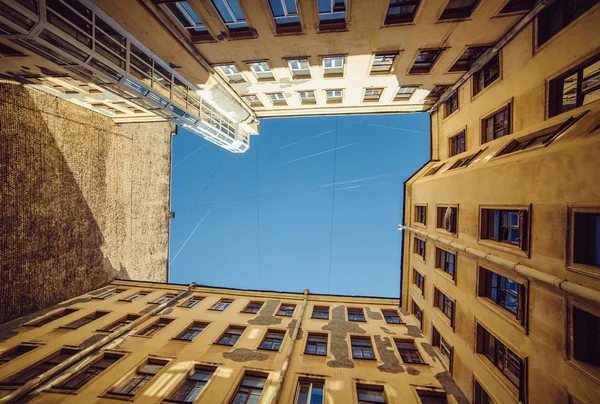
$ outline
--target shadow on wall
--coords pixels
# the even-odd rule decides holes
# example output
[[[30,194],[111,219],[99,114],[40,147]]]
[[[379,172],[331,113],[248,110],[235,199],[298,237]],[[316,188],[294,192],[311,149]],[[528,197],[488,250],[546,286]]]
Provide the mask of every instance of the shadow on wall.
[[[0,324],[95,289],[110,282],[114,277],[129,278],[125,268],[115,269],[101,251],[104,237],[60,149],[55,136],[53,117],[41,111],[29,91],[20,85],[0,81]],[[105,167],[101,160],[106,156],[107,148],[92,131],[80,132],[76,134],[88,142],[96,142],[98,149],[93,161],[84,162],[92,167],[90,174],[98,177],[91,179],[98,189],[93,190],[100,195],[106,194]],[[43,108],[50,110],[54,106],[49,104],[63,101],[46,96]],[[59,119],[73,119],[70,115]]]

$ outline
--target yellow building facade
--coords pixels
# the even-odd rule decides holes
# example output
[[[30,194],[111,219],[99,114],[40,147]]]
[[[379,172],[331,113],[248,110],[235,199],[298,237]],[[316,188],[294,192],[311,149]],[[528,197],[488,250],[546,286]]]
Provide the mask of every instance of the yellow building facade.
[[[595,403],[600,397],[600,262],[598,258],[600,145],[600,92],[598,84],[600,41],[596,33],[600,17],[598,1],[576,6],[570,2],[555,1],[529,22],[471,77],[445,95],[431,116],[432,140],[431,161],[405,183],[405,216],[404,220],[402,308],[418,315],[425,338],[442,357],[453,378],[472,403]]]
[[[20,397],[42,403],[112,403],[127,401],[145,403],[168,402],[225,403],[349,403],[356,402],[415,403],[468,403],[443,367],[437,354],[424,339],[413,316],[398,309],[398,299],[324,295],[254,291],[130,281],[114,281],[112,285],[4,325],[0,349],[0,401],[9,402],[27,386],[29,393]],[[37,377],[62,365],[66,367],[50,377]]]

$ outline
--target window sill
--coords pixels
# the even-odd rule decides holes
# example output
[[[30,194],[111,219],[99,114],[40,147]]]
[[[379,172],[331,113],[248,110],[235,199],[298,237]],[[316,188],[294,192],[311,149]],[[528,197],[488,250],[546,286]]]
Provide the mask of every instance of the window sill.
[[[116,300],[119,302],[132,303],[134,302],[134,300],[120,299]]]
[[[377,359],[375,358],[360,358],[352,357],[353,360],[358,360],[373,361],[377,361]]]
[[[413,252],[413,254],[412,252],[413,257],[418,259],[424,263],[425,263],[425,258],[423,256],[419,255],[418,254]]]
[[[422,298],[424,297],[424,291],[420,289],[417,285],[413,284],[411,284],[411,288]]]
[[[425,229],[427,227],[426,224],[427,223],[415,222],[412,224],[417,227],[420,227]]]
[[[384,23],[384,24],[380,26],[380,28],[384,28],[401,26],[405,26],[416,25],[413,18],[413,21],[401,22],[396,22]]]
[[[370,71],[369,75],[372,76],[390,75],[393,73],[391,67],[390,70],[384,71]]]
[[[235,344],[233,345],[225,344],[217,342],[215,342],[211,345],[217,346],[230,348],[235,346]]]
[[[583,274],[588,276],[596,278],[600,278],[600,267],[591,265],[581,264],[570,263],[567,265],[567,269],[572,272]]]
[[[209,311],[222,312],[226,310],[227,309],[217,309],[210,308],[208,309]]]
[[[451,328],[454,333],[454,325],[452,320],[448,317],[446,315],[439,307],[433,306],[434,312],[437,313],[439,318],[447,325]],[[457,302],[453,301],[455,305],[455,303]]]
[[[494,249],[508,253],[524,257],[529,258],[529,251],[525,251],[520,248],[519,247],[500,242],[496,242],[488,239],[479,239],[478,244]]]
[[[351,320],[349,319],[346,321],[350,322],[365,323],[368,321],[364,320]]]
[[[63,394],[72,395],[76,395],[80,394],[81,390],[87,386],[87,382],[86,385],[85,385],[78,389],[74,390],[62,389],[59,387],[52,387],[49,391],[50,393]]]
[[[515,402],[520,403],[524,402],[520,400],[520,389],[513,384],[488,358],[484,355],[480,353],[475,353],[474,355],[480,362],[486,368],[491,372],[494,377],[501,385],[505,387],[509,394],[513,397]]]
[[[501,76],[497,78],[491,83],[486,86],[482,89],[476,94],[474,94],[471,90],[471,102],[474,102],[480,95],[500,81],[501,81]],[[471,78],[471,86],[472,90],[474,88],[473,83],[474,79],[475,81],[475,77],[474,74]]]
[[[117,400],[134,402],[135,400],[135,396],[130,397],[126,396],[114,395],[109,393],[105,393],[98,396],[100,398],[104,398]]]
[[[456,285],[456,268],[455,270],[455,274],[453,275],[445,271],[441,268],[435,267],[435,272],[440,276],[446,279],[450,282]]]
[[[153,336],[140,335],[136,334],[132,334],[128,336],[132,337],[143,338],[147,339],[151,339]]]
[[[256,348],[257,350],[265,352],[280,352],[280,349],[276,350],[272,349],[262,348],[258,347],[260,348]]]
[[[450,114],[449,115],[445,115],[443,119],[442,118],[442,123],[443,123],[451,118],[457,114],[460,110],[460,108],[458,108]],[[457,89],[456,91],[458,91]]]
[[[344,77],[344,73],[343,72],[341,73],[325,73],[323,74],[323,78],[337,78]]]
[[[422,362],[407,362],[401,361],[402,365],[407,366],[424,366],[428,367],[432,366],[432,365],[424,361]]]
[[[587,364],[570,357],[567,361],[568,364],[595,381],[600,383],[600,372],[597,368],[592,365]]]
[[[524,334],[528,336],[528,331],[525,323],[522,323],[516,319],[515,315],[510,314],[512,313],[504,309],[496,304],[488,298],[484,296],[477,296],[476,301],[480,303],[493,313],[502,318],[512,325],[518,330]],[[527,310],[525,310],[525,317],[527,313]]]
[[[450,232],[446,230],[443,228],[438,228],[436,227],[435,231],[438,233],[453,237],[458,238],[457,232]],[[460,167],[463,168],[465,167]]]

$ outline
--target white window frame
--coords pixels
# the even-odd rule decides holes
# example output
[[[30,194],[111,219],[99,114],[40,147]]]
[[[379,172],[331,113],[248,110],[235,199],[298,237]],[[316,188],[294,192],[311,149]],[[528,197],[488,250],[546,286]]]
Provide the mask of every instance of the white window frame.
[[[289,59],[287,62],[293,77],[296,76],[310,76],[310,66],[309,62],[307,58],[299,58],[297,59]],[[294,68],[293,63],[297,63],[300,68]],[[306,64],[306,68],[302,68],[302,66],[301,66],[304,61]]]
[[[400,86],[396,92],[394,96],[394,100],[409,100],[418,88],[418,86]],[[413,89],[409,92],[406,92],[406,89]],[[405,94],[409,96],[401,96]]]
[[[328,56],[323,58],[323,68],[324,74],[339,74],[344,72],[345,62],[345,56]],[[330,66],[326,66],[329,62]]]
[[[284,93],[283,95],[283,92],[279,92],[277,93],[270,93],[268,94],[270,101],[274,104],[281,104],[287,101],[286,100]],[[280,95],[281,97],[281,98],[279,97]]]
[[[237,68],[236,64],[225,64],[223,65],[215,66],[215,69],[230,82],[235,82],[244,81],[243,75],[241,73]],[[235,70],[235,72],[232,71]]]
[[[325,380],[323,379],[299,379],[297,383],[297,386],[294,400],[294,404],[298,404],[299,400],[301,384],[306,383],[310,384],[309,391],[308,393],[306,403],[310,403],[312,398],[313,384],[317,383],[321,383],[323,386],[323,402],[325,402]],[[322,380],[320,382],[316,381],[318,380]]]
[[[328,18],[324,19],[321,18],[321,16],[326,16],[333,15],[331,16],[339,15],[340,19],[342,15],[342,13],[345,20],[347,18],[348,4],[348,0],[344,0],[344,10],[342,11],[334,11],[335,1],[337,0],[330,0],[330,4],[329,11],[319,12],[319,20],[321,21],[325,21],[329,20]]]
[[[384,89],[382,88],[366,88],[365,91],[363,98],[364,101],[376,101],[380,100],[381,97]],[[377,95],[375,98],[375,94]]]
[[[325,90],[326,100],[329,102],[334,101],[343,100],[343,89],[333,89],[331,90]],[[331,98],[329,95],[330,91],[332,93]],[[339,91],[339,96],[338,94]]]
[[[390,72],[395,61],[397,54],[389,54],[384,53],[380,54],[375,54],[371,68],[371,72]],[[382,60],[378,60],[379,57]]]
[[[259,79],[264,79],[275,78],[271,67],[268,61],[259,61],[255,62],[247,62],[255,76]]]

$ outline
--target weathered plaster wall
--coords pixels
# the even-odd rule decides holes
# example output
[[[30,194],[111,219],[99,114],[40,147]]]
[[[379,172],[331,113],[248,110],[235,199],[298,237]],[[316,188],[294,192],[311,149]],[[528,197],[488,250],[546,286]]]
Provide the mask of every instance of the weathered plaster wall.
[[[115,125],[109,118],[44,93],[7,81],[0,82],[0,323],[40,310],[106,284],[114,278],[167,281],[168,226],[170,173],[170,123],[151,123]]]

